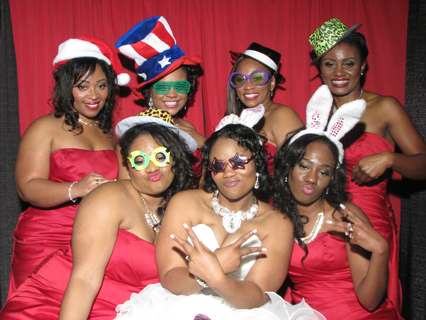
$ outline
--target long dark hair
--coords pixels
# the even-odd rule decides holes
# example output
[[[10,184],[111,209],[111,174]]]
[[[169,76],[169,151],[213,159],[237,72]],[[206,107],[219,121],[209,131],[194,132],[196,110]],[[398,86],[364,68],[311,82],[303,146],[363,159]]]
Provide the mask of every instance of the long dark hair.
[[[209,156],[212,148],[218,139],[222,137],[235,140],[239,146],[249,150],[251,152],[254,159],[256,171],[259,175],[259,188],[254,190],[254,195],[261,200],[267,201],[270,189],[270,179],[268,174],[264,148],[263,144],[266,140],[266,138],[260,135],[252,129],[244,125],[238,124],[229,124],[212,134],[209,139],[206,140],[201,150],[203,157],[201,162],[204,168],[206,169],[210,163]],[[203,188],[205,192],[212,192],[218,189],[213,179],[211,172],[207,171],[205,178],[205,184]]]
[[[54,90],[54,95],[52,100],[55,111],[54,115],[58,118],[65,116],[65,123],[73,128],[70,131],[77,129],[79,134],[83,131],[82,125],[78,122],[79,116],[78,112],[74,108],[73,87],[78,83],[91,76],[94,72],[97,66],[101,67],[106,76],[108,88],[108,97],[104,106],[97,116],[99,122],[98,126],[102,129],[104,133],[111,133],[113,111],[116,104],[116,97],[117,87],[115,84],[116,75],[112,68],[105,61],[91,57],[73,58],[59,68],[53,75],[56,82]]]
[[[304,228],[304,224],[308,222],[307,216],[300,216],[298,212],[295,199],[290,189],[289,184],[285,180],[290,174],[294,168],[301,160],[304,156],[308,145],[315,142],[321,142],[330,148],[337,165],[339,158],[339,152],[335,144],[327,137],[323,135],[313,134],[307,134],[300,137],[291,144],[289,138],[277,152],[274,159],[275,169],[272,197],[274,201],[274,207],[288,215],[293,223],[294,227],[294,236],[299,244],[306,253],[305,258],[308,252],[306,244],[300,239],[305,236]],[[328,186],[329,190],[328,195],[324,192],[321,197],[331,206],[336,210],[340,210],[339,205],[348,201],[348,194],[345,190],[346,180],[346,168],[344,163],[333,169],[333,177]]]
[[[235,89],[228,83],[227,86],[227,109],[225,115],[234,114],[240,116],[242,111],[247,107],[239,100]],[[269,67],[259,61],[243,55],[241,55],[234,64],[230,74],[235,73],[241,61],[245,59],[250,59],[257,62],[261,63],[265,67],[266,67],[269,72],[269,76],[270,78],[269,80],[270,82],[273,75],[276,79],[276,83],[278,83],[280,79],[279,78],[279,73],[275,71]]]
[[[173,158],[173,163],[172,170],[174,174],[174,178],[170,186],[164,191],[162,204],[164,205],[158,208],[158,214],[162,217],[167,204],[171,197],[178,192],[184,190],[189,189],[196,184],[196,177],[192,169],[192,165],[195,163],[196,159],[188,150],[186,144],[180,136],[167,127],[154,123],[146,123],[144,124],[136,125],[125,132],[119,141],[121,149],[120,153],[125,157],[129,156],[129,149],[134,140],[141,135],[150,135],[158,144],[167,148]]]

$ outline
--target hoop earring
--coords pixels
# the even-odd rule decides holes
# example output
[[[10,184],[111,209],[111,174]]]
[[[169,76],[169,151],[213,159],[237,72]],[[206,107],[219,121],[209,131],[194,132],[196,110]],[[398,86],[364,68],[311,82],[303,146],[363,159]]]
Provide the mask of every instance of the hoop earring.
[[[152,109],[154,105],[153,101],[152,96],[149,98],[148,105],[150,110],[152,110]]]
[[[256,189],[260,188],[259,187],[259,173],[256,172],[256,179],[254,187]]]

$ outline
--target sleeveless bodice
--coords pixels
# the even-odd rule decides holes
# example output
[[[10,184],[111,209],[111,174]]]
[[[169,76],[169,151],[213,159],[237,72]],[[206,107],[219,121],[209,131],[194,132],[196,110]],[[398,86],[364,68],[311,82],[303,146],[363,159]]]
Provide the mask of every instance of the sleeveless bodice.
[[[260,307],[251,309],[235,309],[228,304],[210,288],[206,288],[194,294],[188,296],[182,295],[174,295],[160,285],[162,284],[154,284],[146,287],[143,291],[138,294],[132,294],[130,300],[117,307],[117,320],[133,320],[146,319],[167,320],[171,319],[178,320],[194,319],[197,315],[202,314],[212,319],[255,320],[253,319],[272,320],[311,320],[324,319],[322,315],[311,309],[307,304],[303,302],[295,306],[291,305],[273,292],[265,292],[271,300]],[[200,240],[208,248],[212,251],[220,247],[214,234],[211,228],[204,224],[200,224],[191,228]],[[254,253],[242,258],[240,268],[235,272],[229,275],[236,280],[243,280],[247,275],[258,257],[258,253]],[[241,247],[261,246],[261,242],[257,235],[252,235]],[[192,244],[189,236],[187,241]]]
[[[16,289],[35,268],[42,261],[50,254],[59,249],[66,249],[71,239],[72,228],[79,201],[75,203],[69,201],[53,208],[40,208],[30,207],[20,215],[17,226],[14,232],[14,249],[12,261],[9,295]],[[56,182],[71,182],[78,181],[91,172],[97,173],[111,180],[117,178],[118,165],[115,150],[101,150],[97,151],[68,148],[58,150],[50,155],[50,167],[49,180]]]
[[[268,171],[271,176],[271,178],[274,174],[275,169],[274,162],[274,158],[277,152],[277,147],[267,142],[264,143],[265,150],[265,154],[267,162]]]
[[[387,239],[390,247],[389,268],[388,297],[399,311],[400,310],[402,293],[398,275],[398,253],[399,247],[397,241],[397,228],[393,211],[387,193],[387,184],[389,176],[388,171],[380,177],[367,184],[359,185],[350,179],[354,166],[363,158],[378,153],[387,151],[394,152],[394,148],[392,144],[385,139],[373,133],[365,132],[354,141],[350,141],[351,135],[344,138],[345,156],[347,167],[347,175],[348,177],[347,190],[353,197],[352,202],[361,208],[371,221],[375,229]]]
[[[345,149],[345,156],[347,168],[347,174],[348,178],[347,191],[351,193],[354,197],[353,202],[362,208],[364,206],[368,206],[371,212],[365,212],[372,221],[376,216],[379,220],[383,219],[382,214],[388,215],[388,210],[387,209],[389,205],[387,194],[387,190],[388,174],[385,173],[384,175],[368,184],[363,185],[359,185],[352,181],[351,176],[353,168],[362,158],[381,152],[387,151],[394,152],[394,148],[392,144],[383,138],[375,134],[371,133],[365,132],[355,141]]]
[[[119,230],[115,246],[105,271],[103,282],[99,292],[93,304],[89,319],[112,319],[115,315],[115,306],[126,301],[133,292],[138,292],[148,285],[159,282],[155,259],[155,246],[124,230]],[[21,320],[33,319],[48,320],[57,319],[63,295],[67,286],[72,267],[72,254],[70,246],[65,250],[59,250],[43,262],[31,276],[26,280],[9,299],[0,314],[0,319]]]
[[[289,271],[289,276],[293,284],[291,295],[296,304],[304,298],[307,303],[314,309],[322,313],[328,320],[339,319],[351,319],[355,320],[366,319],[399,319],[394,306],[387,300],[373,313],[366,311],[359,303],[354,290],[346,249],[346,242],[328,233],[320,233],[311,243],[307,244],[309,252],[305,260],[301,260],[306,254],[299,245],[295,244],[292,255]]]

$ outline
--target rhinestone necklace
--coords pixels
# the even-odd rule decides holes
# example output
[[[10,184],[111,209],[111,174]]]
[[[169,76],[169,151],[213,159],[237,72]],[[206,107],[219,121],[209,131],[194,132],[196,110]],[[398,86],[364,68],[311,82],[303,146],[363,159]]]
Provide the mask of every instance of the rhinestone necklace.
[[[87,126],[94,127],[92,126],[97,126],[99,122],[97,119],[94,123],[90,124],[80,119],[78,119],[79,122]]]
[[[160,231],[161,225],[161,221],[156,214],[151,211],[150,210],[147,205],[146,201],[142,195],[142,194],[139,193],[142,200],[144,204],[146,209],[145,218],[148,225],[157,233]]]
[[[227,208],[220,205],[218,198],[219,190],[216,190],[213,196],[212,201],[212,207],[214,212],[218,215],[223,216],[223,225],[225,229],[228,233],[233,233],[237,231],[241,226],[242,221],[251,219],[255,217],[258,211],[258,200],[253,196],[254,203],[249,210],[245,211],[240,210],[236,212],[232,211]]]
[[[364,91],[362,87],[360,93],[360,94],[358,98],[359,99],[361,99],[361,96],[362,98]],[[335,105],[333,105],[333,115],[337,110],[337,109]]]

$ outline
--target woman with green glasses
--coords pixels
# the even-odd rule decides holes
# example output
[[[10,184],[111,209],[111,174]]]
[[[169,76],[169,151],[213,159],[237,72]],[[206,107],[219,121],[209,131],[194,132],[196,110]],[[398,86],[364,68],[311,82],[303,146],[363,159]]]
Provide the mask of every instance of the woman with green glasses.
[[[168,24],[164,17],[157,16],[145,20],[136,25],[125,34],[117,41],[116,46],[119,52],[135,61],[136,72],[143,80],[137,87],[133,88],[133,93],[138,97],[145,100],[150,109],[158,109],[165,110],[171,114],[176,124],[195,139],[199,149],[203,144],[206,138],[198,133],[193,125],[181,117],[187,108],[187,101],[195,94],[198,76],[201,72],[200,65],[201,59],[198,55],[190,58],[176,45],[176,41]],[[124,168],[123,160],[122,166]]]
[[[264,118],[254,128],[257,132],[265,136],[268,140],[265,144],[268,159],[268,169],[270,173],[274,172],[272,159],[276,152],[278,147],[281,146],[286,139],[287,134],[303,126],[303,123],[298,115],[292,108],[276,103],[272,101],[274,90],[276,85],[285,81],[284,77],[278,72],[280,62],[281,54],[276,51],[253,42],[244,53],[236,53],[231,51],[231,57],[236,60],[230,74],[227,91],[227,115],[232,114],[240,115],[243,109],[256,107],[258,105],[262,104],[265,108]]]

